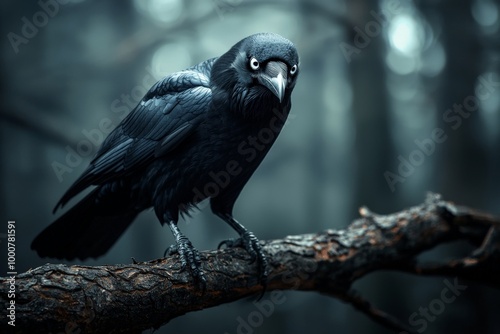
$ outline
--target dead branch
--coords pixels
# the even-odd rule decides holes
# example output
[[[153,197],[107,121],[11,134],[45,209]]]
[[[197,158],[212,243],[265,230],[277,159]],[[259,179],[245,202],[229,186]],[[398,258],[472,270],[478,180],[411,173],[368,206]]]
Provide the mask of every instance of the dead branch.
[[[361,217],[342,230],[329,230],[319,233],[287,237],[283,239],[263,242],[270,261],[270,274],[267,289],[271,298],[281,290],[295,289],[316,291],[333,296],[349,303],[375,320],[394,330],[407,330],[396,319],[374,307],[351,289],[351,284],[372,271],[392,269],[422,275],[448,275],[500,288],[500,250],[499,233],[500,219],[477,211],[441,200],[439,196],[430,194],[424,204],[390,215],[377,215],[364,208],[360,209]],[[102,266],[70,266],[50,263],[15,276],[15,328],[8,325],[9,317],[2,317],[0,331],[13,330],[18,333],[49,332],[57,333],[80,330],[86,333],[138,333],[149,328],[157,328],[174,318],[189,312],[211,307],[261,293],[263,288],[259,283],[256,264],[249,261],[249,256],[242,248],[202,252],[202,266],[207,278],[206,291],[200,291],[192,282],[188,272],[180,268],[177,256],[142,263]],[[424,251],[441,244],[460,239],[467,240],[478,246],[478,250],[466,258],[438,264],[417,263],[416,257]],[[9,278],[1,278],[0,299],[3,310],[8,310],[10,300],[8,296]]]

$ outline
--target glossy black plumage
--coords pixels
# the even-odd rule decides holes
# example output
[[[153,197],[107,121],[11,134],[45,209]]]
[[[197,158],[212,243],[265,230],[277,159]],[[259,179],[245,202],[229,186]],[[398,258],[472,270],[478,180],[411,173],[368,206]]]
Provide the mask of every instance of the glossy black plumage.
[[[183,71],[171,74],[155,84],[139,104],[106,139],[86,170],[61,198],[54,211],[89,186],[97,187],[35,238],[31,246],[39,255],[66,259],[98,257],[108,250],[141,211],[153,207],[161,223],[169,225],[178,245],[169,250],[179,252],[184,265],[188,265],[198,279],[203,280],[203,274],[198,269],[199,259],[198,252],[177,228],[178,214],[186,212],[206,197],[210,197],[212,211],[224,220],[240,234],[242,244],[259,263],[265,277],[265,258],[256,238],[232,217],[232,208],[239,194],[272,145],[285,121],[291,106],[290,98],[298,72],[298,55],[293,44],[279,35],[264,33],[245,38],[220,57],[211,59]],[[221,177],[228,175],[215,191],[208,192],[206,186],[214,181],[214,175]],[[256,143],[262,131],[266,131],[266,139]],[[232,166],[232,173],[228,173],[228,164]]]

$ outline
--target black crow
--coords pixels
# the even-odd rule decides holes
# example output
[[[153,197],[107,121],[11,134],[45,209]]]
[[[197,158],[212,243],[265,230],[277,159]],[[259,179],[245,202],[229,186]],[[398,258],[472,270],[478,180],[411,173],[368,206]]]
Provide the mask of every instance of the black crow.
[[[232,217],[232,208],[242,189],[268,152],[284,124],[291,107],[291,96],[299,71],[299,59],[295,46],[288,40],[274,33],[259,33],[243,39],[222,56],[208,60],[182,71],[174,73],[157,82],[134,109],[105,140],[88,167],[63,196],[55,208],[54,212],[83,190],[91,186],[96,186],[89,194],[37,236],[31,246],[40,256],[71,260],[98,257],[106,253],[141,211],[153,207],[160,222],[169,226],[177,244],[169,248],[169,253],[178,252],[183,267],[188,267],[199,282],[205,283],[203,272],[199,269],[200,259],[198,252],[177,227],[179,213],[185,214],[203,200],[209,197],[212,211],[240,234],[240,239],[221,243],[231,246],[238,245],[245,247],[253,260],[257,259],[262,281],[267,277],[266,258],[256,237]]]

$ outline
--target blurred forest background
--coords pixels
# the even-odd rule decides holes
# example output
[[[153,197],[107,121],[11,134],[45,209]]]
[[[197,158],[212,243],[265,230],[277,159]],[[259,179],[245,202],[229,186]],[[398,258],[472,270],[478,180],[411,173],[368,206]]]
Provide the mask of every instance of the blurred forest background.
[[[237,201],[234,215],[262,240],[343,227],[356,217],[358,207],[364,204],[377,213],[390,213],[421,202],[427,191],[439,192],[447,199],[500,215],[500,1],[488,0],[383,0],[315,1],[311,0],[263,1],[241,0],[155,0],[99,1],[95,0],[25,1],[4,0],[0,3],[2,36],[0,136],[0,207],[2,227],[0,233],[6,233],[6,219],[17,220],[17,270],[21,272],[54,260],[38,258],[30,249],[32,238],[55,219],[51,212],[58,199],[85,168],[111,123],[113,127],[128,113],[155,81],[170,73],[223,53],[244,36],[263,31],[277,32],[296,43],[301,59],[301,72],[294,92],[291,118],[273,148]],[[260,324],[251,328],[252,333],[382,333],[389,332],[346,304],[312,292],[286,292],[284,301]],[[416,277],[395,272],[382,272],[369,275],[354,286],[373,303],[409,324],[410,315],[439,298],[446,285],[441,277]],[[461,281],[468,288],[434,318],[414,328],[426,333],[499,333],[500,292]],[[152,212],[144,212],[106,256],[84,264],[115,264],[161,257],[165,248],[173,242],[171,233],[160,225]],[[185,315],[164,326],[158,333],[247,333],[237,326],[257,309],[250,299]],[[179,225],[199,250],[214,249],[221,240],[236,235],[206,207]],[[449,259],[467,254],[473,248],[460,242],[425,253],[423,260]],[[6,254],[4,239],[0,238],[2,254]]]

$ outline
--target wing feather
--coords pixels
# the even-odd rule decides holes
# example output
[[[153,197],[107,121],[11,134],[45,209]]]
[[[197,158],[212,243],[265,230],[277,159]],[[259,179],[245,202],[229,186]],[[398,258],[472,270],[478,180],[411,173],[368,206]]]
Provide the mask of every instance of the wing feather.
[[[160,157],[166,156],[194,132],[209,109],[209,102],[211,98],[211,90],[209,86],[208,69],[213,62],[213,58],[209,64],[203,67],[204,72],[196,72],[195,68],[170,75],[154,85],[139,104],[113,131],[106,139],[88,167],[63,196],[53,211],[65,204],[74,196],[91,185],[99,185],[128,174],[139,171],[152,161]]]

